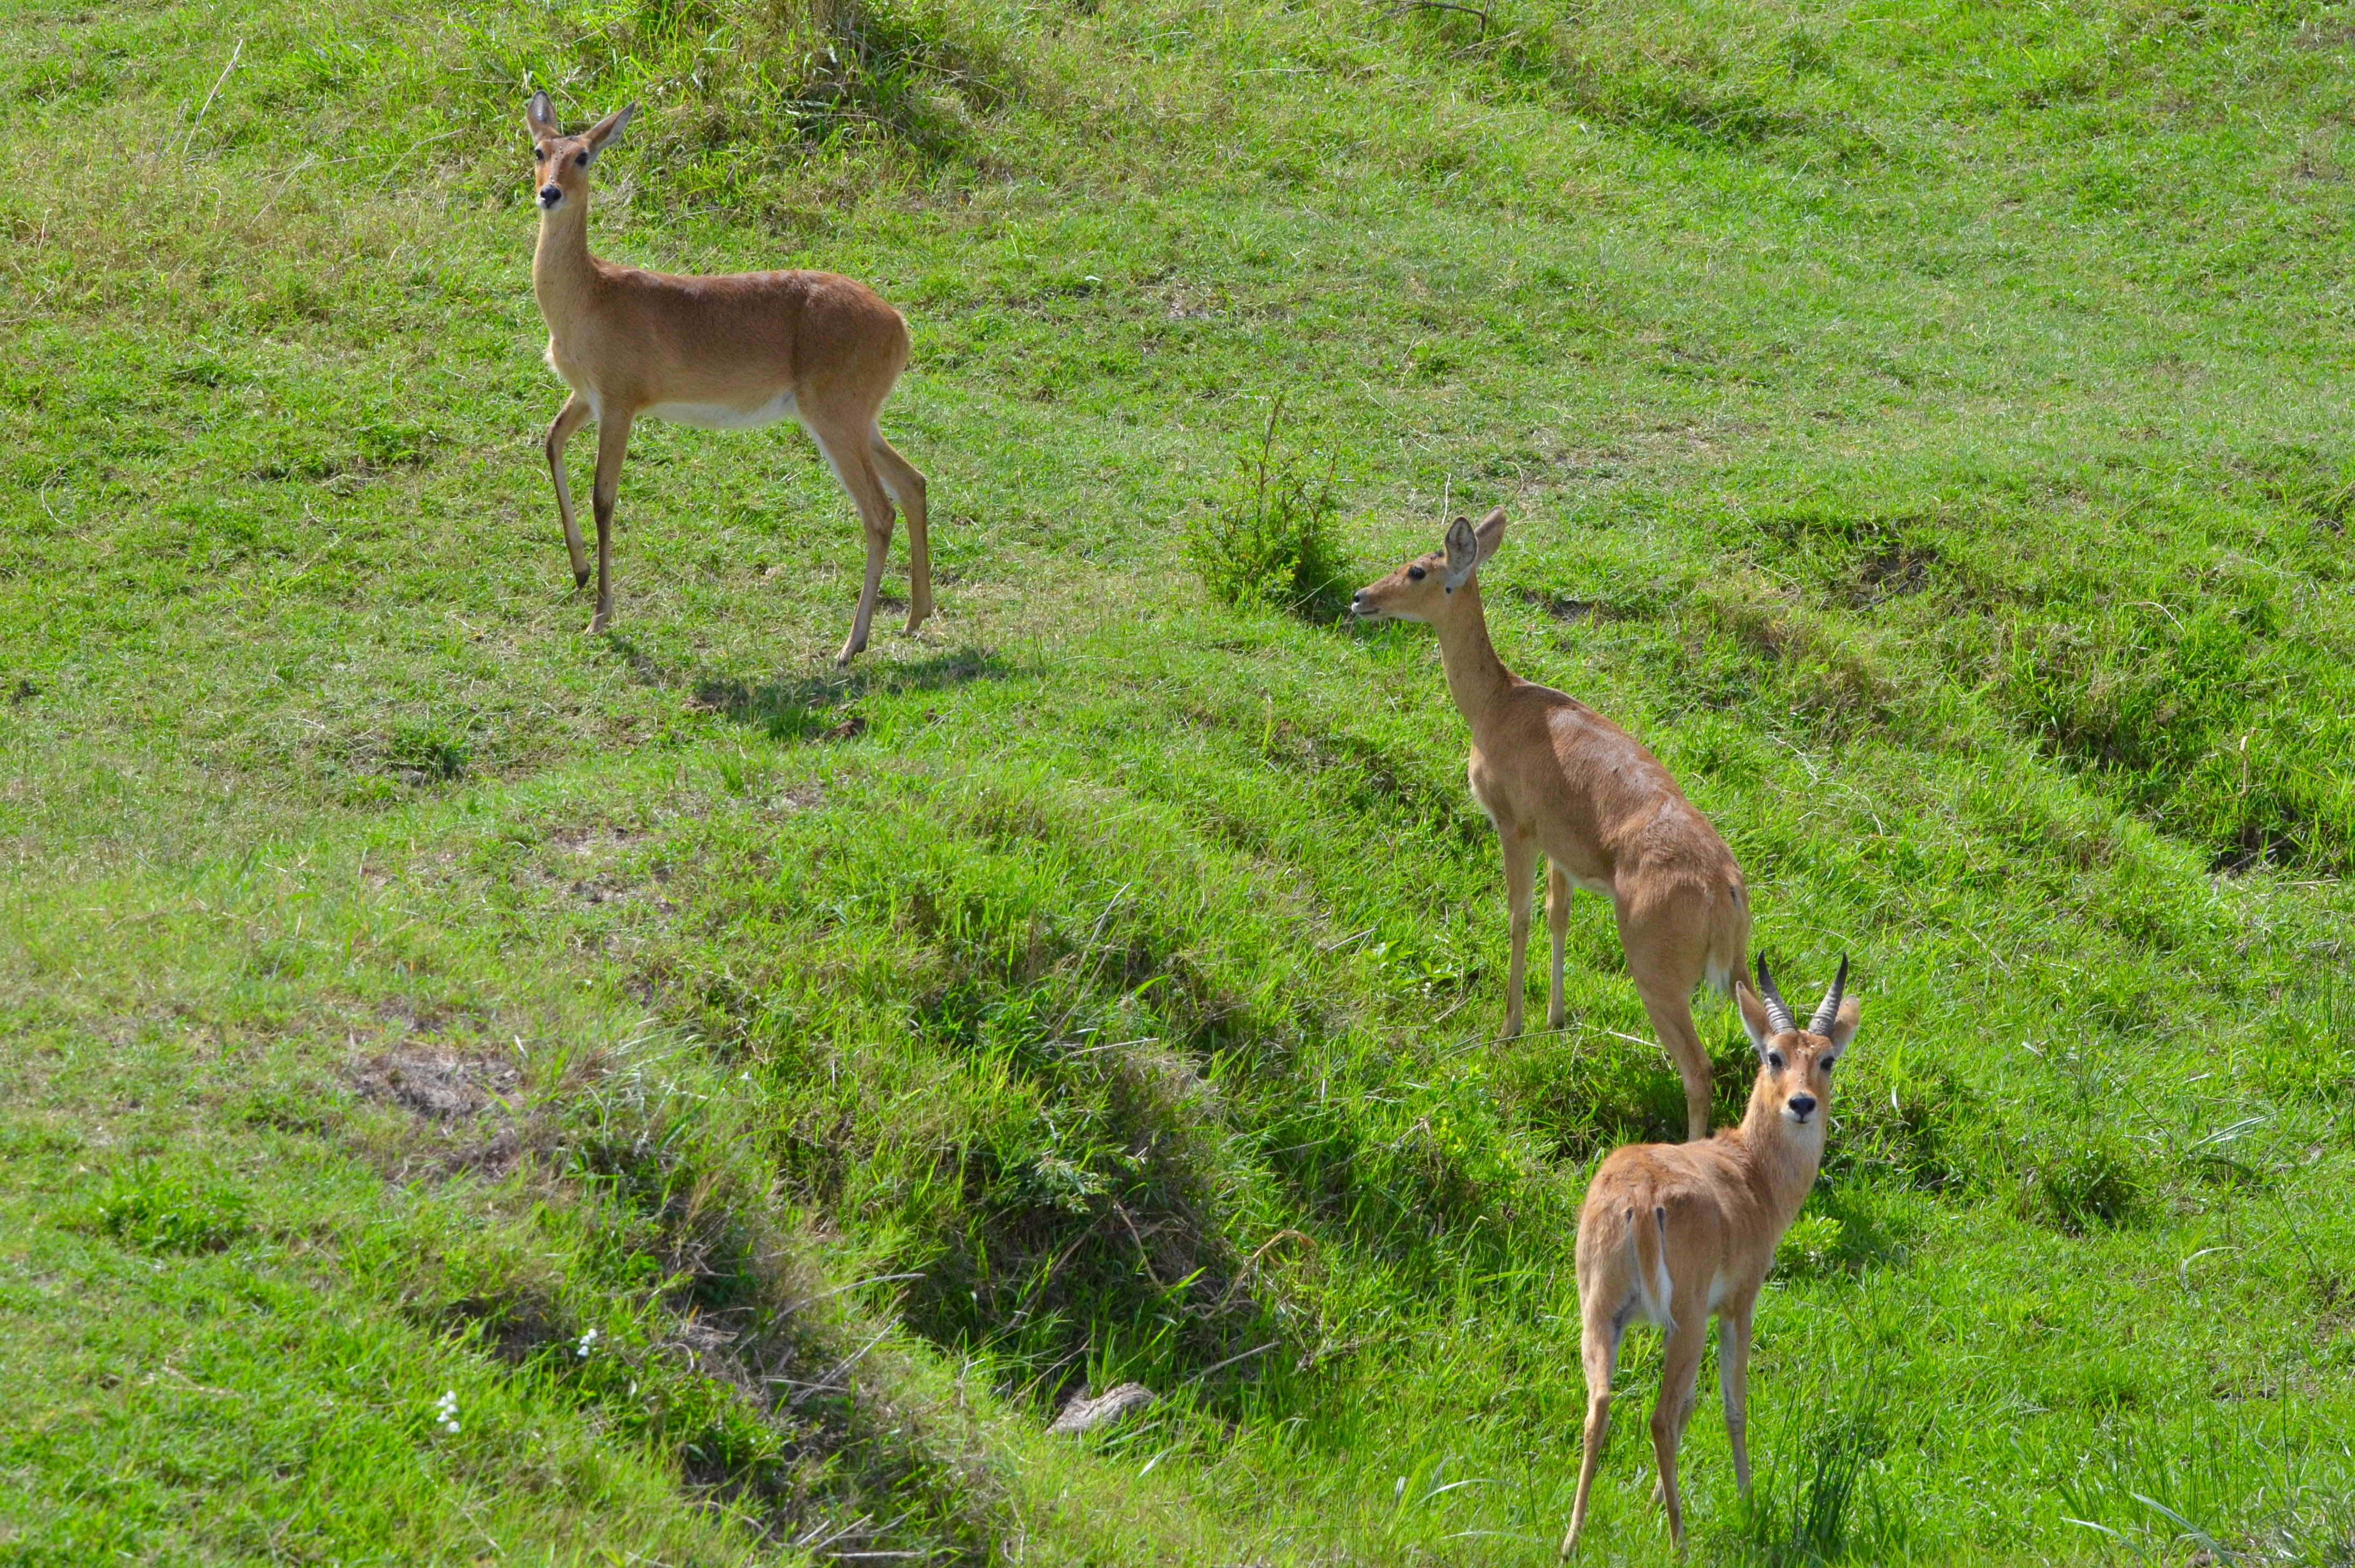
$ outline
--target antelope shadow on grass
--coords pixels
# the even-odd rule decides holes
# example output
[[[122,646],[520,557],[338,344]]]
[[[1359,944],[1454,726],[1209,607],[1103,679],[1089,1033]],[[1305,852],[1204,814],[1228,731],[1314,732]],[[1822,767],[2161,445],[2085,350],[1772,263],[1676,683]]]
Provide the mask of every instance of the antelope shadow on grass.
[[[913,660],[838,671],[796,675],[779,674],[762,680],[707,676],[691,679],[695,703],[737,722],[763,728],[773,740],[797,740],[832,728],[842,710],[867,695],[948,690],[976,681],[1007,679],[1024,671],[992,650],[968,645]]]

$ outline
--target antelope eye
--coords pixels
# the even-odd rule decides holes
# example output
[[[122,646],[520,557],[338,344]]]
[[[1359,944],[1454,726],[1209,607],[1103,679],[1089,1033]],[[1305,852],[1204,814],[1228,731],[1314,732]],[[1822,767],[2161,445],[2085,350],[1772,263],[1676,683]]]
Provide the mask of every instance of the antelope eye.
[[[543,147],[534,147],[533,152],[534,161],[544,161],[548,155],[548,150]]]
[[[577,153],[573,161],[578,166],[585,166],[589,160],[589,155],[585,152]]]
[[[1836,1060],[1829,1060],[1819,1062],[1819,1069],[1828,1078],[1837,1064]]]
[[[1426,578],[1427,572],[1424,568],[1419,566],[1410,567],[1407,574],[1410,580],[1419,581]]]
[[[1777,1071],[1782,1070],[1785,1065],[1784,1056],[1778,1051],[1769,1052],[1768,1060],[1770,1067]]]

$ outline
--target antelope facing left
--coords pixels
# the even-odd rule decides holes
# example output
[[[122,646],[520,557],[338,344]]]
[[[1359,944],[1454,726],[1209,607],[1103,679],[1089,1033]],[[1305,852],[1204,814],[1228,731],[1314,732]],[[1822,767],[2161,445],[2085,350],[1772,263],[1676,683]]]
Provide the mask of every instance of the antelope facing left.
[[[549,97],[540,91],[527,104],[541,221],[533,266],[534,289],[550,336],[546,358],[572,391],[547,433],[546,450],[577,586],[586,586],[590,571],[565,474],[562,453],[571,435],[590,418],[599,422],[593,506],[598,536],[596,606],[590,631],[602,632],[613,619],[610,527],[632,421],[642,415],[710,429],[751,429],[793,416],[807,430],[858,510],[867,543],[864,582],[852,628],[837,658],[844,664],[866,646],[898,504],[908,522],[911,581],[907,630],[913,632],[932,613],[925,479],[880,434],[877,415],[910,357],[910,336],[900,315],[864,284],[833,273],[794,271],[696,277],[646,272],[599,260],[588,249],[589,170],[635,112],[634,103],[572,137],[560,132]]]
[[[1577,1544],[1608,1425],[1614,1372],[1625,1329],[1637,1317],[1662,1328],[1667,1340],[1658,1397],[1649,1424],[1657,1467],[1656,1499],[1664,1503],[1674,1544],[1684,1543],[1676,1461],[1682,1433],[1695,1405],[1695,1385],[1710,1316],[1718,1317],[1720,1382],[1737,1486],[1745,1496],[1752,1482],[1746,1447],[1746,1376],[1753,1307],[1779,1243],[1814,1183],[1823,1153],[1833,1069],[1857,1031],[1860,1008],[1856,997],[1844,997],[1847,959],[1807,1026],[1800,1029],[1774,986],[1763,954],[1758,960],[1759,992],[1737,976],[1736,1002],[1760,1065],[1741,1125],[1702,1143],[1625,1146],[1606,1157],[1591,1182],[1579,1221],[1575,1261],[1582,1322],[1582,1360],[1589,1400],[1581,1470],[1564,1555]]]
[[[1631,974],[1649,1019],[1683,1083],[1690,1138],[1706,1136],[1710,1102],[1710,1061],[1693,1022],[1689,996],[1701,982],[1728,986],[1746,954],[1751,917],[1743,878],[1730,848],[1659,762],[1630,734],[1589,707],[1557,690],[1515,677],[1502,664],[1488,636],[1476,573],[1505,538],[1506,515],[1500,507],[1476,528],[1459,516],[1446,532],[1443,549],[1412,560],[1354,594],[1352,611],[1366,622],[1395,619],[1429,622],[1437,635],[1447,686],[1471,732],[1468,784],[1499,836],[1511,924],[1505,1034],[1522,1030],[1526,957],[1535,865],[1540,858],[1550,865],[1547,906],[1552,954],[1548,1027],[1562,1028],[1564,951],[1572,889],[1583,889],[1610,899]]]

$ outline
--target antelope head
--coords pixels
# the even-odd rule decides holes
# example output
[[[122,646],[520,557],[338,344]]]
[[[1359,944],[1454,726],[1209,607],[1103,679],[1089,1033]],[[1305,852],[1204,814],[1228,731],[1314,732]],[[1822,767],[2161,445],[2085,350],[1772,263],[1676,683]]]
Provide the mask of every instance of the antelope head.
[[[1471,581],[1479,566],[1494,554],[1504,536],[1508,519],[1503,507],[1497,507],[1475,528],[1466,517],[1457,517],[1447,530],[1442,549],[1408,562],[1375,582],[1356,591],[1351,603],[1352,615],[1368,624],[1394,620],[1436,623],[1448,618],[1457,590]]]
[[[1754,991],[1744,978],[1737,976],[1736,998],[1745,1029],[1761,1064],[1743,1125],[1748,1129],[1767,1117],[1793,1140],[1820,1154],[1834,1068],[1857,1030],[1860,1011],[1859,999],[1844,995],[1849,963],[1843,955],[1834,982],[1804,1029],[1782,998],[1762,954],[1758,961],[1758,987]]]
[[[588,170],[605,145],[618,135],[635,112],[636,104],[628,105],[576,136],[564,136],[557,123],[551,101],[544,91],[535,92],[527,108],[527,123],[534,146],[538,204],[542,212],[552,212],[567,203],[585,207],[588,189]]]

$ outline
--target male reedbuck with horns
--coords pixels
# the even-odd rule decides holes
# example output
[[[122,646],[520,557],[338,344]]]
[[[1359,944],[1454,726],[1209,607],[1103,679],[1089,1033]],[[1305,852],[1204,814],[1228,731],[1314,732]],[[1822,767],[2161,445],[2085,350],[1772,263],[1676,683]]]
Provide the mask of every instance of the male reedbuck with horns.
[[[795,271],[695,277],[662,274],[613,264],[591,255],[587,242],[590,169],[634,113],[632,104],[573,137],[561,133],[546,93],[532,97],[526,116],[534,144],[540,228],[533,266],[534,289],[550,335],[547,360],[572,391],[547,434],[546,450],[577,586],[586,586],[590,572],[566,478],[562,453],[572,433],[592,417],[600,425],[593,504],[598,536],[596,609],[590,631],[602,632],[613,618],[610,526],[632,421],[642,415],[711,429],[751,429],[793,416],[810,434],[860,513],[866,541],[865,577],[852,628],[837,658],[845,664],[866,646],[898,504],[908,518],[911,580],[908,630],[913,632],[932,613],[925,479],[882,438],[877,415],[909,358],[910,338],[901,316],[864,284],[832,273]]]
[[[1631,973],[1644,1006],[1684,1085],[1689,1137],[1707,1136],[1710,1095],[1710,1063],[1692,1019],[1689,997],[1698,984],[1729,985],[1747,950],[1751,917],[1743,878],[1729,848],[1658,761],[1624,730],[1565,694],[1519,679],[1505,669],[1488,637],[1476,573],[1504,539],[1506,514],[1497,507],[1476,528],[1459,516],[1447,531],[1443,550],[1417,559],[1355,593],[1351,607],[1359,618],[1427,621],[1436,631],[1448,688],[1471,732],[1469,785],[1500,837],[1510,920],[1506,1035],[1518,1035],[1523,1021],[1526,955],[1536,860],[1550,863],[1547,912],[1553,950],[1548,1027],[1562,1027],[1564,944],[1572,888],[1610,898]]]
[[[1847,959],[1806,1028],[1798,1028],[1760,955],[1758,992],[1736,978],[1736,1004],[1761,1063],[1741,1125],[1699,1144],[1624,1146],[1604,1160],[1590,1186],[1580,1217],[1575,1259],[1582,1322],[1582,1360],[1589,1397],[1581,1473],[1563,1554],[1577,1545],[1607,1428],[1616,1360],[1627,1325],[1638,1317],[1663,1328],[1666,1343],[1659,1397],[1649,1423],[1657,1473],[1655,1498],[1664,1503],[1673,1542],[1681,1548],[1684,1533],[1677,1477],[1678,1446],[1692,1410],[1709,1317],[1718,1317],[1720,1384],[1738,1488],[1747,1495],[1751,1479],[1746,1446],[1746,1374],[1753,1306],[1780,1242],[1813,1184],[1823,1155],[1833,1068],[1858,1029],[1859,1000],[1844,997]]]

